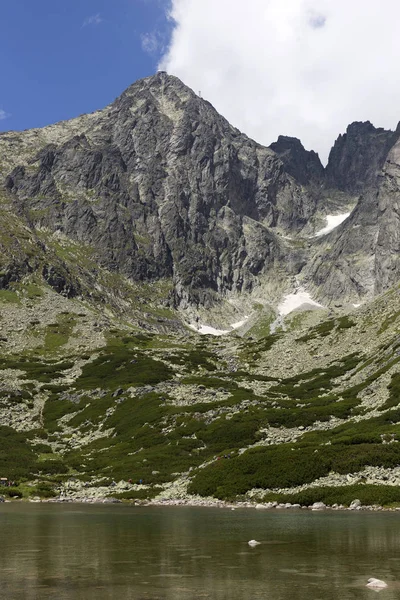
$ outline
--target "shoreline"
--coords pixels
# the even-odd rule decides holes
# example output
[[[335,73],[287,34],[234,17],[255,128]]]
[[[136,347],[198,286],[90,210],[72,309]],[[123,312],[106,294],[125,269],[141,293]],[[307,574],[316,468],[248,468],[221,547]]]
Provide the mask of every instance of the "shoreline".
[[[31,503],[54,504],[117,505],[144,507],[181,507],[204,508],[215,508],[231,510],[250,509],[260,512],[291,511],[328,512],[400,512],[400,506],[396,507],[377,505],[362,505],[360,501],[356,499],[349,506],[337,504],[330,506],[318,501],[311,506],[287,503],[269,502],[264,504],[247,502],[232,502],[191,499],[131,500],[123,500],[110,497],[106,498],[92,497],[67,497],[45,498],[36,497],[31,499],[20,498],[3,500],[7,503]]]

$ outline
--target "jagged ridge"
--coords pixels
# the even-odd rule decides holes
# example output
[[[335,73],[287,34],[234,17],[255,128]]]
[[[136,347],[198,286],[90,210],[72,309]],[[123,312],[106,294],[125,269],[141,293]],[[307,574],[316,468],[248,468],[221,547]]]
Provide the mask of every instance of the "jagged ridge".
[[[43,228],[64,234],[76,241],[90,244],[100,265],[138,281],[173,278],[175,305],[209,306],[228,294],[250,292],[263,281],[276,282],[281,278],[281,288],[307,264],[307,274],[318,296],[326,301],[341,294],[352,300],[381,290],[394,282],[386,267],[376,267],[365,276],[365,282],[354,286],[355,266],[350,259],[341,268],[342,276],[326,272],[328,266],[337,261],[337,255],[355,254],[347,237],[367,218],[377,221],[368,201],[361,202],[344,231],[350,234],[331,244],[330,255],[322,268],[319,263],[319,245],[290,243],[287,237],[306,237],[329,209],[339,211],[358,199],[353,195],[362,192],[369,198],[379,183],[377,175],[399,134],[376,129],[370,124],[352,124],[344,137],[340,136],[331,153],[328,166],[324,171],[317,154],[305,150],[298,139],[282,137],[268,149],[257,144],[235,129],[206,102],[198,97],[175,77],[158,74],[134,84],[105,110],[41,130],[0,135],[0,148],[7,159],[3,164],[4,185],[15,211],[32,230]],[[369,259],[376,247],[371,238],[377,234],[362,229],[361,244],[356,253],[363,252]]]

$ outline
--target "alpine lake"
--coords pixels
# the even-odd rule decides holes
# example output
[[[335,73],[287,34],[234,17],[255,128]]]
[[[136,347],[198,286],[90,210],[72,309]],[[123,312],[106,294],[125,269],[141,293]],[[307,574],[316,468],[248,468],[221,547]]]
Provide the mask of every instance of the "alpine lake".
[[[295,510],[258,511],[251,509],[111,505],[6,503],[1,505],[1,543],[0,580],[3,599],[45,600],[49,599],[98,600],[112,599],[141,600],[177,600],[200,599],[225,600],[346,600],[374,598],[377,592],[365,587],[369,577],[375,577],[388,582],[388,588],[378,593],[382,600],[400,599],[400,514],[393,512],[374,513]],[[253,548],[248,545],[250,539],[256,539],[261,544]]]

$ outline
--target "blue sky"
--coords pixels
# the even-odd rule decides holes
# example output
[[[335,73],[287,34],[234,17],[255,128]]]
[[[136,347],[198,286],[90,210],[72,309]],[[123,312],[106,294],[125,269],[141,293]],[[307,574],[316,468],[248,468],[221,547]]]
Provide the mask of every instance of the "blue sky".
[[[154,73],[158,62],[169,40],[172,24],[165,15],[169,0],[71,0],[67,2],[58,0],[3,0],[1,10],[0,54],[2,66],[2,75],[0,83],[0,130],[23,129],[42,126],[102,108],[112,101],[127,87],[137,79]]]

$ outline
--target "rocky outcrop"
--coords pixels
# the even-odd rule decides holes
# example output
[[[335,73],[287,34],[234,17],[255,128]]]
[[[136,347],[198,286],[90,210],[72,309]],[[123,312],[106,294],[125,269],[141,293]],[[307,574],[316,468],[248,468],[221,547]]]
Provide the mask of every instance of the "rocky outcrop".
[[[361,198],[349,218],[341,225],[329,234],[315,241],[313,255],[304,272],[309,285],[317,296],[325,303],[336,301],[346,302],[351,301],[355,303],[367,297],[373,297],[375,285],[375,252],[378,227],[378,206],[376,190],[372,190]]]
[[[18,215],[23,215],[32,228],[43,227],[94,246],[100,264],[136,280],[148,280],[173,276],[177,302],[207,305],[213,298],[230,291],[250,291],[257,283],[257,277],[272,272],[277,264],[297,273],[304,262],[303,257],[294,255],[274,232],[277,228],[285,233],[300,231],[316,210],[316,199],[296,179],[296,172],[270,149],[261,147],[234,128],[207,102],[199,98],[177,78],[159,74],[136,83],[78,134],[74,128],[70,139],[60,144],[49,143],[26,163],[18,166],[6,177],[5,187],[12,194]]]
[[[324,168],[317,153],[313,151],[306,151],[300,140],[293,137],[283,136],[279,136],[278,140],[269,146],[280,158],[284,164],[286,171],[299,182],[306,185],[312,182],[318,183],[322,183],[325,178]]]
[[[327,302],[333,300],[361,300],[372,297],[388,289],[400,279],[400,203],[400,141],[397,141],[389,152],[379,172],[374,171],[376,165],[365,173],[365,190],[350,217],[339,227],[330,234],[316,243],[316,252],[306,268],[306,272],[317,294]]]
[[[388,288],[400,279],[400,141],[398,141],[391,150],[385,163],[380,181],[378,196],[377,195],[379,224],[376,247],[375,260],[375,292],[380,293]]]
[[[376,185],[378,176],[384,164],[390,149],[400,136],[400,126],[395,132],[386,130],[382,128],[376,128],[368,121],[366,122],[355,122],[348,126],[346,133],[338,137],[330,153],[326,173],[328,185],[353,194],[358,194]]]
[[[375,128],[371,123],[354,123],[336,140],[325,171],[316,153],[306,151],[298,139],[282,136],[268,148],[262,147],[230,125],[214,108],[173,76],[161,73],[135,83],[105,110],[39,130],[0,135],[0,171],[4,176],[4,194],[11,199],[10,209],[31,233],[46,231],[92,248],[95,265],[137,281],[172,280],[175,305],[209,306],[229,294],[251,292],[262,280],[276,287],[277,276],[286,286],[301,270],[318,298],[329,304],[332,300],[365,298],[385,289],[398,279],[398,143],[400,128],[393,132]],[[63,259],[50,263],[47,256],[37,262],[41,275],[54,289],[67,296],[80,295],[82,287]],[[305,241],[326,214],[347,210],[352,198],[360,198],[350,218],[327,236]],[[16,277],[14,273],[0,280],[2,286]]]

